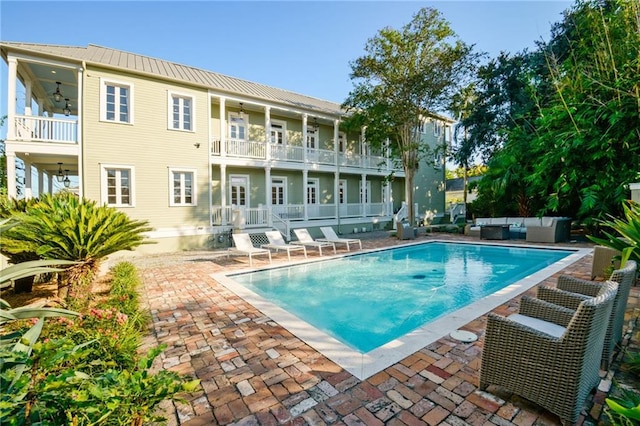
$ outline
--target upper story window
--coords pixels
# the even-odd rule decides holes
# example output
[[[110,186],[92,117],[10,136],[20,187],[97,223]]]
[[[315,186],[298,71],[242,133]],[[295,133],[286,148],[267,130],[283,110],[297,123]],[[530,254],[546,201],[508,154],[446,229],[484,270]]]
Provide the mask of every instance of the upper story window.
[[[229,116],[228,127],[229,125],[229,139],[236,139],[247,140],[247,129],[248,117],[246,113],[241,115],[234,113],[230,113]]]
[[[192,96],[169,92],[169,127],[176,130],[193,131],[194,129],[193,117],[194,105],[195,102]]]
[[[427,123],[428,125],[428,120],[426,119],[421,119],[419,122],[419,129],[420,133],[425,134],[427,133],[427,127],[428,129]]]
[[[133,85],[129,83],[118,82],[111,80],[101,79],[101,120],[122,123],[133,123],[133,114],[132,110],[133,100]]]
[[[278,120],[272,120],[271,125],[271,132],[270,134],[272,143],[282,145],[286,144],[286,122]]]
[[[132,166],[114,165],[101,164],[101,194],[102,202],[113,207],[135,207],[135,193],[134,188],[135,170]]]
[[[307,145],[306,143],[307,148],[314,149],[318,148],[318,140],[319,129],[314,126],[307,126]]]
[[[170,206],[196,206],[196,195],[195,191],[196,179],[196,170],[192,169],[185,169],[169,168]]]
[[[443,123],[439,121],[435,120],[434,121],[434,136],[439,137],[442,133]]]

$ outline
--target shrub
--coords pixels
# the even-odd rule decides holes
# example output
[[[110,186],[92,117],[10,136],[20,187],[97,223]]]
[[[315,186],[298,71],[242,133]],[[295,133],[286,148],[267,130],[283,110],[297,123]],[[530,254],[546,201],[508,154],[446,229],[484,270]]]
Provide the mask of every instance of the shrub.
[[[623,203],[624,218],[616,218],[610,215],[608,220],[602,220],[598,222],[604,227],[603,233],[607,238],[601,238],[589,235],[588,238],[595,243],[620,251],[622,254],[622,265],[628,259],[633,259],[640,263],[640,204],[628,200]]]

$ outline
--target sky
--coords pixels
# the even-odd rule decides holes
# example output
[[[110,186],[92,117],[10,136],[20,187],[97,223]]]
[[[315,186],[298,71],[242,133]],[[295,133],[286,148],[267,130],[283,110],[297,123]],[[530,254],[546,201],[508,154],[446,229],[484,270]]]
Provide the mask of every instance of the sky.
[[[571,7],[573,1],[553,0],[526,1],[522,0],[356,1],[123,1],[0,1],[0,40],[79,46],[93,44],[149,56],[228,75],[338,103],[345,100],[353,86],[349,76],[351,62],[363,55],[366,42],[384,27],[400,28],[411,21],[414,14],[422,7],[431,7],[439,10],[464,43],[475,45],[476,50],[495,58],[502,51],[511,53],[534,48],[536,39],[548,41],[552,24],[561,21],[563,11]],[[7,67],[3,60],[0,69],[0,116],[6,115]]]

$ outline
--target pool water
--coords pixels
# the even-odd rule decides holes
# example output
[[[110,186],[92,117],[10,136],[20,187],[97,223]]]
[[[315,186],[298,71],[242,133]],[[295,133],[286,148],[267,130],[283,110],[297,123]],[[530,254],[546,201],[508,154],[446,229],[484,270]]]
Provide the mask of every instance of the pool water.
[[[574,253],[570,250],[529,248],[442,242],[430,242],[312,263],[308,263],[230,276],[235,281],[361,353],[366,353],[433,321],[500,290]]]

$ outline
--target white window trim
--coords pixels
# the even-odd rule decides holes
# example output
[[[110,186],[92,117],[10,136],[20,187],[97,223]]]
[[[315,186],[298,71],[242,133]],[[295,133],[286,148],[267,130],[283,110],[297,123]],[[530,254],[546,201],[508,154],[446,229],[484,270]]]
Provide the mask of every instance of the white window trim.
[[[338,137],[338,152],[341,153],[348,153],[348,143],[347,136],[345,132],[340,131]]]
[[[435,120],[433,121],[434,125],[434,136],[439,137],[442,133],[442,129],[443,123],[437,120]]]
[[[345,179],[341,179],[339,180],[338,191],[338,198],[337,202],[342,205],[344,205],[348,204],[347,184],[347,180]],[[344,202],[340,202],[340,190],[342,187],[343,198]]]
[[[168,167],[169,191],[169,206],[174,207],[184,207],[197,206],[197,169],[192,168],[178,167]],[[191,203],[176,203],[174,199],[174,192],[173,175],[175,172],[184,173],[192,173],[192,199]]]
[[[239,113],[235,112],[229,112],[227,119],[227,137],[231,139],[231,132],[232,118],[241,118]],[[249,115],[244,111],[242,118],[244,122],[245,128],[245,138],[243,139],[237,138],[233,138],[233,139],[249,141]]]
[[[305,141],[305,147],[308,149],[318,149],[319,143],[319,127],[317,130],[314,125],[307,125],[307,141]],[[313,135],[314,144],[313,148],[309,146],[309,140]]]
[[[125,124],[134,125],[134,87],[133,83],[101,77],[100,80],[100,121],[110,123]],[[119,121],[119,114],[115,114],[118,119],[114,120],[107,120],[106,115],[107,112],[106,107],[106,86],[110,84],[116,86],[124,86],[128,87],[129,91],[128,102],[129,100],[129,122]]]
[[[282,180],[283,200],[283,204],[276,204],[280,206],[284,206],[288,205],[288,192],[287,190],[288,186],[287,177],[283,176],[272,176],[271,179],[271,188],[275,187],[276,186],[281,186],[279,185],[274,185],[274,180]],[[272,193],[270,196],[272,197]],[[273,205],[273,201],[272,199],[272,203]]]
[[[167,117],[168,117],[167,124],[168,129],[170,130],[194,133],[196,131],[195,122],[196,100],[194,95],[183,92],[178,92],[169,90],[167,100],[168,107],[167,112],[168,112]],[[173,98],[176,97],[191,100],[191,129],[184,129],[183,127],[177,128],[173,128]],[[182,117],[183,110],[180,111]]]
[[[273,124],[281,126],[282,134],[283,132],[283,137],[282,146],[286,146],[288,142],[287,139],[287,122],[282,120],[274,119],[272,119],[270,125],[271,127],[269,132],[270,142],[274,144],[278,144],[273,140],[271,140],[271,131],[273,131]]]
[[[251,187],[250,184],[250,175],[244,174],[230,174],[227,185],[228,194],[228,200],[227,202],[229,206],[240,207],[231,203],[232,197],[232,193],[233,179],[238,178],[243,179],[246,186],[245,198],[246,204],[243,208],[250,208],[250,196],[249,192]]]
[[[307,205],[318,205],[320,204],[319,189],[319,178],[308,178],[307,181],[307,194],[304,195],[306,195]],[[309,188],[315,188],[315,203],[310,203],[309,200],[309,193],[308,195]]]
[[[100,163],[100,176],[101,198],[101,204],[111,206],[109,207],[128,208],[136,207],[135,184],[135,167],[131,165],[115,164],[108,164]],[[130,178],[130,186],[129,190],[130,202],[129,204],[112,204],[108,203],[107,173],[107,169],[125,169],[129,170]]]

